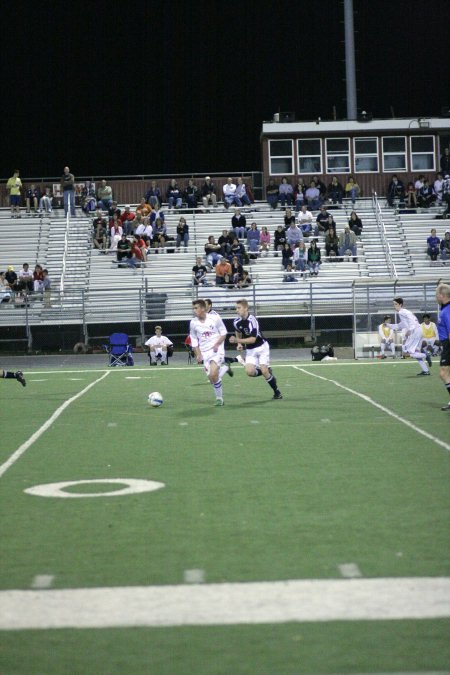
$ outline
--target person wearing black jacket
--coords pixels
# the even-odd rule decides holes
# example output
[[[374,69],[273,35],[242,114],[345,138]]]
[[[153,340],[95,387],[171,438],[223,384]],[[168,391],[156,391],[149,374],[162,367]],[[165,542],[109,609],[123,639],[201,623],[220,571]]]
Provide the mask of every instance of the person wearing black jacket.
[[[274,236],[274,256],[277,257],[278,255],[278,251],[282,250],[287,240],[286,237],[286,230],[280,224],[275,231]],[[295,223],[295,218],[294,221]]]
[[[388,187],[388,191],[387,200],[390,207],[394,206],[394,200],[397,199],[404,202],[405,198],[405,190],[403,182],[399,180],[396,174],[394,174],[390,183]]]
[[[362,232],[363,227],[361,219],[358,216],[355,211],[352,211],[348,222],[350,229],[353,231],[356,236],[360,236]]]

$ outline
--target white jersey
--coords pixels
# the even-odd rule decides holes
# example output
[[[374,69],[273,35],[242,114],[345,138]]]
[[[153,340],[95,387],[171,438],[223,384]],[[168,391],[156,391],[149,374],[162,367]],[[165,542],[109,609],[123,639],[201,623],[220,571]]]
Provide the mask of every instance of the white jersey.
[[[190,325],[190,332],[191,344],[193,348],[198,347],[201,353],[203,354],[212,350],[217,342],[218,337],[227,334],[226,328],[220,316],[216,313],[209,312],[203,321],[196,317],[191,320]]]
[[[145,345],[148,346],[156,348],[164,346],[169,346],[173,345],[172,341],[170,341],[170,339],[163,335],[160,336],[154,335],[145,342]]]
[[[414,331],[421,327],[415,315],[410,311],[403,308],[398,311],[398,315],[400,320],[397,324],[389,324],[395,330]]]

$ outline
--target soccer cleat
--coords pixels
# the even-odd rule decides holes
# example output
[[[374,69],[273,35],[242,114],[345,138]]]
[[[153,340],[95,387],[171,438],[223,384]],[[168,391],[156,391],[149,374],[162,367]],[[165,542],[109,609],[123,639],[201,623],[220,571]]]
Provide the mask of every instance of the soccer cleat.
[[[224,406],[224,402],[222,398],[217,398],[215,404],[216,407],[219,407]]]
[[[22,384],[22,386],[26,387],[26,381],[25,379],[22,371],[16,371],[15,373],[15,377],[18,382]]]
[[[450,411],[450,402],[445,406],[441,407],[441,411]]]
[[[236,358],[238,363],[239,363],[243,366],[245,366],[245,359],[240,355],[239,354]]]
[[[274,393],[273,399],[278,400],[283,399],[283,397],[280,391],[278,390]]]
[[[429,371],[427,372],[421,372],[416,374],[416,376],[430,376],[430,372]]]
[[[230,377],[233,377],[234,375],[233,371],[232,371],[230,363],[228,363],[226,372]]]
[[[432,361],[430,353],[427,351],[425,358],[427,362],[429,367],[431,368],[432,366]]]

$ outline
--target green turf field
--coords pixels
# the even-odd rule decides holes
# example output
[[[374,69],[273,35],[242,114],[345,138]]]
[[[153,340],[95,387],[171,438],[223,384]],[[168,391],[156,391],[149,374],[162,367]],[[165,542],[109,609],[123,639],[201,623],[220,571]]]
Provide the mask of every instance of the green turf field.
[[[429,378],[416,378],[416,362],[273,363],[284,399],[276,402],[263,378],[249,379],[238,364],[234,377],[224,379],[225,407],[215,408],[213,391],[199,366],[64,371],[42,369],[27,373],[27,388],[2,380],[0,472],[1,523],[0,614],[0,673],[130,673],[180,674],[241,673],[340,673],[443,672],[449,670],[448,599],[443,593],[435,606],[424,592],[425,616],[420,592],[415,606],[395,615],[396,599],[384,604],[380,615],[372,615],[374,597],[353,596],[354,584],[378,579],[392,589],[404,579],[441,579],[448,576],[448,470],[450,443],[450,415],[439,410],[447,401],[436,363]],[[243,619],[224,591],[218,600],[209,590],[259,588],[257,582],[282,582],[291,580],[317,580],[317,605],[322,618],[308,615],[294,622],[282,595],[275,600],[273,620],[259,613],[266,593],[256,598],[251,619]],[[175,603],[164,621],[159,610],[152,610],[150,623],[140,618],[145,611],[128,592],[148,589],[162,593],[162,605]],[[164,484],[159,490],[116,496],[88,496],[123,489],[125,484],[98,482],[107,479],[140,479]],[[64,491],[77,498],[43,497],[23,492],[34,486],[73,481]],[[327,615],[330,598],[326,581],[340,580],[344,599],[336,614]],[[200,618],[191,622],[173,599],[186,589],[194,613],[205,602]],[[106,611],[95,592],[105,588],[125,590]],[[85,617],[75,610],[68,589],[81,589]],[[154,410],[146,403],[149,391],[161,391],[166,402]],[[17,604],[10,590],[25,591]],[[268,584],[268,596],[278,584]]]

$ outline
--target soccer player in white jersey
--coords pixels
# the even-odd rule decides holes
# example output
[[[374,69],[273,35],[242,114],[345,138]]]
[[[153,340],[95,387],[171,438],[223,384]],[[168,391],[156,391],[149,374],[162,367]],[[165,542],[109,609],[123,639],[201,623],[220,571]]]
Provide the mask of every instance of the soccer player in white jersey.
[[[421,372],[416,375],[420,376],[425,376],[430,375],[429,366],[431,367],[432,363],[430,354],[428,352],[425,354],[420,351],[423,339],[422,330],[420,325],[415,315],[410,311],[403,307],[403,298],[398,297],[393,300],[394,309],[398,314],[400,321],[396,324],[388,324],[394,330],[402,330],[404,336],[403,351],[407,353],[413,358],[417,360],[421,368]]]
[[[227,330],[220,316],[216,313],[212,314],[207,312],[205,300],[199,299],[193,302],[193,308],[195,316],[190,323],[190,331],[191,345],[194,351],[198,363],[203,363],[209,380],[214,388],[216,400],[216,406],[224,406],[222,384],[220,370],[225,358],[224,342],[226,338]]]

